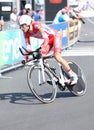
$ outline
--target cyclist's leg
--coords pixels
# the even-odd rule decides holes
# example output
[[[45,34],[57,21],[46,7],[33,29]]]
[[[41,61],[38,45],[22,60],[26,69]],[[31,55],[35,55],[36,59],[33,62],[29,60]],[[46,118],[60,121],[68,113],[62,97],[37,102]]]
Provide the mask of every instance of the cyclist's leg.
[[[54,38],[54,54],[55,58],[62,66],[69,75],[70,76],[70,80],[67,82],[73,84],[77,83],[78,78],[76,74],[73,72],[68,63],[62,56],[62,40],[61,42],[62,39],[60,33],[56,33],[56,36]]]

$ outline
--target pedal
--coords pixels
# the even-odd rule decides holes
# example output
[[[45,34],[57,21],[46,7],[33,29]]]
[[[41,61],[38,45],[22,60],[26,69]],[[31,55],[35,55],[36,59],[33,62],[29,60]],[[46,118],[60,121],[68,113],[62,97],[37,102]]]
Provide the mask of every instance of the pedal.
[[[56,83],[57,84],[59,89],[62,91],[64,91],[66,88],[66,86],[62,86],[59,82],[58,80]]]
[[[66,87],[71,91],[72,91],[73,87],[77,84],[71,85],[71,83],[69,83],[65,82]]]

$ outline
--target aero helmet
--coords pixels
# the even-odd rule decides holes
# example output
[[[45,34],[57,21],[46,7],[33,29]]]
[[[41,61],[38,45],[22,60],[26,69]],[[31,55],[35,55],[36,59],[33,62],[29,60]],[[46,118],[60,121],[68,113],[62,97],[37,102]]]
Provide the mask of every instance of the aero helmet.
[[[30,16],[28,15],[22,15],[20,18],[19,23],[20,25],[24,25],[24,24],[28,26],[29,26],[32,20]]]

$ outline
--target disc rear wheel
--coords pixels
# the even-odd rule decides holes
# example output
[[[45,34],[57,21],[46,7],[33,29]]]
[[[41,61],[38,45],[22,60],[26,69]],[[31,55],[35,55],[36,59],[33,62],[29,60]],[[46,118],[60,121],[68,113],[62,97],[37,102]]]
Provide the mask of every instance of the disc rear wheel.
[[[79,66],[75,63],[73,62],[69,62],[69,65],[74,72],[78,75],[78,79],[77,84],[72,86],[73,85],[69,85],[68,88],[73,94],[77,96],[81,96],[85,94],[86,92],[87,87],[86,78],[83,72]]]

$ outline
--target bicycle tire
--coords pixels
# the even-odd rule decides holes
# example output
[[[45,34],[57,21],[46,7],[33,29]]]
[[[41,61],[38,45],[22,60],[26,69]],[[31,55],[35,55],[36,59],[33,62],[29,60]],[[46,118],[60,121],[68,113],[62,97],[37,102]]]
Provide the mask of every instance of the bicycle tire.
[[[30,89],[30,90],[37,99],[43,103],[50,103],[54,101],[56,96],[57,91],[57,87],[52,74],[51,73],[47,68],[46,66],[44,69],[44,73],[46,77],[46,81],[40,84],[38,82],[41,75],[42,77],[41,71],[41,67],[39,65],[35,64],[29,69],[27,76],[27,82]],[[39,75],[38,73],[40,73],[40,77]],[[50,83],[48,82],[49,80],[50,82]]]
[[[72,85],[67,86],[71,93],[72,93],[77,96],[81,96],[85,94],[87,89],[87,84],[85,75],[80,66],[73,62],[68,62],[69,65],[74,72],[78,75],[78,79],[77,84],[72,86]]]

